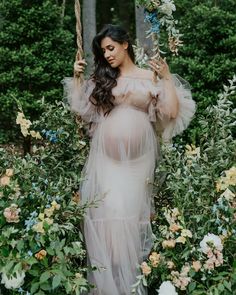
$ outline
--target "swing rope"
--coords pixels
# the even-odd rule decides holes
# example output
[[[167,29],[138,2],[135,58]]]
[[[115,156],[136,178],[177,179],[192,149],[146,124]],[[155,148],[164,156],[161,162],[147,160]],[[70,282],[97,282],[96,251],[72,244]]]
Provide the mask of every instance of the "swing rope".
[[[82,41],[82,33],[81,16],[81,9],[80,2],[79,0],[75,0],[75,7],[76,25],[76,33],[77,37],[76,42],[77,40],[77,46],[76,61],[80,60],[83,58],[84,52],[83,54]],[[74,72],[74,78],[77,78],[78,82],[81,83],[82,83],[83,79],[83,74],[79,74]]]

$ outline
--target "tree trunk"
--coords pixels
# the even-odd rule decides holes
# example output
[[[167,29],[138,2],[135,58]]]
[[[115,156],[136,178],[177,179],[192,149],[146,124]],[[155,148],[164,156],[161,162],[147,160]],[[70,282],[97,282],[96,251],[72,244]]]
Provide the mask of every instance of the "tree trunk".
[[[64,18],[65,14],[66,0],[63,0],[61,7],[61,24],[63,25]]]
[[[151,38],[146,38],[146,32],[149,28],[149,27],[148,23],[144,22],[144,8],[140,6],[141,7],[137,7],[136,5],[135,10],[136,29],[136,39],[138,39],[139,43],[140,46],[144,48],[146,54],[147,53],[150,57],[151,53],[151,49],[153,48],[153,44]]]
[[[83,1],[82,14],[83,34],[83,42],[85,57],[87,64],[88,64],[86,68],[85,75],[86,76],[90,74],[93,70],[93,59],[92,46],[92,41],[94,37],[96,34],[96,0],[85,0]]]

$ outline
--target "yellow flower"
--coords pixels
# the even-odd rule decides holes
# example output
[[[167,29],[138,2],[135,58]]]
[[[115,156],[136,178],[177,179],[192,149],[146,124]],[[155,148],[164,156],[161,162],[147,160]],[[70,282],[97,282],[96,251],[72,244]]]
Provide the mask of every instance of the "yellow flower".
[[[200,147],[196,147],[195,145],[186,145],[186,149],[185,153],[186,155],[191,157],[194,156],[198,157],[199,159],[200,155]]]
[[[33,130],[32,131],[31,129],[30,134],[33,138],[39,139],[43,139],[42,138],[39,132],[37,132]]]
[[[225,193],[223,193],[219,196],[222,197],[229,201],[232,201],[234,199],[235,195],[231,190],[227,188],[224,192]]]
[[[53,215],[54,209],[55,208],[52,207],[44,209],[44,212],[47,217],[51,217]]]
[[[33,226],[33,230],[39,233],[40,233],[44,234],[45,232],[44,228],[43,227],[43,221],[42,221],[40,222],[39,222]]]
[[[24,114],[22,112],[18,112],[17,114],[16,123],[18,124],[22,124],[22,123],[24,119]]]
[[[53,219],[49,218],[45,218],[44,221],[49,225],[53,224]]]
[[[6,169],[6,176],[11,177],[13,176],[14,172],[14,170],[12,169]]]
[[[54,200],[51,204],[54,209],[59,210],[60,208],[60,204],[59,204]]]
[[[231,184],[232,185],[236,185],[236,166],[235,168],[234,166],[229,169],[230,170],[225,171],[226,175],[226,178],[228,178]]]
[[[182,229],[181,234],[182,237],[187,237],[192,238],[192,232],[190,230],[186,229]]]
[[[192,264],[193,269],[197,272],[201,269],[202,265],[200,262],[201,261],[193,261]]]
[[[171,37],[170,36],[168,40],[169,44],[169,47],[170,51],[177,55],[178,55],[178,47],[183,45],[182,43],[184,42],[178,38],[180,37],[172,36]]]
[[[10,177],[6,175],[5,175],[1,177],[0,180],[0,185],[3,186],[8,186],[10,183]]]
[[[149,275],[151,273],[151,269],[146,262],[142,262],[141,266],[142,272],[145,276]]]
[[[29,135],[28,129],[27,129],[23,127],[21,127],[21,132],[25,138],[27,135]]]
[[[179,243],[185,244],[186,240],[186,238],[182,236],[178,237],[176,240],[176,242]]]
[[[79,273],[76,273],[75,276],[78,280],[79,279],[83,277],[83,275]]]
[[[44,250],[40,250],[39,252],[35,254],[35,256],[38,260],[42,260],[45,256],[46,258],[47,252]]]
[[[72,201],[76,202],[74,203],[79,203],[80,201],[80,196],[79,192],[75,192],[72,197]]]
[[[225,178],[223,175],[216,183],[216,188],[217,192],[224,190],[226,190],[230,185],[235,186],[236,184],[236,167],[233,166],[233,167],[228,170],[225,171]]]
[[[150,260],[153,267],[157,267],[160,261],[160,254],[155,253],[157,252],[152,252],[150,256],[149,255],[149,260]]]
[[[168,269],[174,269],[175,267],[175,266],[174,262],[170,261],[167,261],[167,265]]]
[[[44,219],[44,213],[40,213],[38,216],[39,219],[43,221]]]
[[[162,242],[162,246],[164,249],[169,248],[174,248],[176,243],[176,241],[172,239],[168,240],[165,240]]]
[[[181,214],[180,213],[178,208],[174,208],[173,210],[172,208],[172,215],[173,217],[177,217]]]
[[[25,118],[24,114],[22,112],[18,112],[17,119],[16,118],[16,123],[20,125],[21,129],[21,132],[25,138],[28,134],[29,136],[28,128],[29,130],[30,125],[32,125],[31,121],[26,119]]]

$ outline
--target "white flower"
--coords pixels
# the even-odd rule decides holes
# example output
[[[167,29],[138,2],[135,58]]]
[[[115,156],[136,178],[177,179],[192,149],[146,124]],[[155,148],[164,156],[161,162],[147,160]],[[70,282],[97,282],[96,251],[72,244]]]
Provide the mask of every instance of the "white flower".
[[[222,251],[223,247],[220,237],[216,235],[209,233],[208,234],[204,236],[203,240],[200,242],[200,246],[203,253],[207,254],[209,250],[211,250],[212,249],[212,245],[216,250]]]
[[[163,0],[164,3],[159,7],[159,8],[163,14],[170,15],[168,16],[172,15],[172,12],[176,10],[175,4],[171,1],[173,0]]]
[[[16,272],[14,276],[12,275],[11,274],[9,279],[5,273],[2,273],[2,279],[1,283],[4,284],[6,289],[17,289],[21,287],[23,285],[25,276],[25,272],[22,271],[20,274],[20,272]]]
[[[164,281],[161,285],[158,291],[158,294],[161,295],[178,295],[178,294],[175,289],[174,285],[169,281]]]
[[[222,198],[224,198],[229,201],[233,201],[233,200],[235,196],[235,195],[231,190],[227,188],[224,192],[225,193],[223,193],[219,196]]]

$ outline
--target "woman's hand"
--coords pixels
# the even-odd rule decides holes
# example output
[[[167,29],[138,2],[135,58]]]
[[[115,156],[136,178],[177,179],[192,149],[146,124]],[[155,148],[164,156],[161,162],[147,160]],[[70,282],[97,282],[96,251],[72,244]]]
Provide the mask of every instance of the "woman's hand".
[[[75,74],[79,76],[80,74],[84,72],[85,68],[85,64],[86,66],[87,64],[85,60],[79,60],[75,62],[74,65],[74,70]]]
[[[168,64],[166,62],[166,58],[162,59],[161,57],[159,60],[150,60],[149,63],[150,67],[151,67],[155,74],[159,76],[159,78],[169,79],[171,76],[171,75]]]

